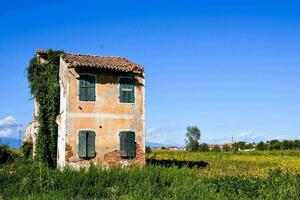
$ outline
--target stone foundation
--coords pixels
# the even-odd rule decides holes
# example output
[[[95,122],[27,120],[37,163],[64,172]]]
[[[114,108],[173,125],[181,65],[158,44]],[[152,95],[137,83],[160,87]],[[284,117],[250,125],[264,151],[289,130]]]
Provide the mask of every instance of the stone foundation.
[[[69,144],[66,144],[66,160],[69,164],[73,164],[79,166],[86,166],[90,164],[91,162],[98,165],[98,164],[104,166],[104,167],[115,166],[122,166],[137,165],[141,166],[145,164],[145,155],[144,151],[141,146],[142,145],[136,144],[136,156],[133,158],[121,158],[119,150],[114,150],[103,155],[105,156],[101,157],[96,156],[96,157],[91,159],[87,159],[79,158],[73,153],[72,148]]]

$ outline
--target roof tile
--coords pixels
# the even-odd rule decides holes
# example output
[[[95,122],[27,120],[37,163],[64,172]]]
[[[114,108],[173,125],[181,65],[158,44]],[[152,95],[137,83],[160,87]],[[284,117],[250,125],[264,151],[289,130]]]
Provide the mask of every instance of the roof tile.
[[[103,69],[113,70],[125,72],[130,72],[138,74],[142,74],[144,72],[144,68],[141,66],[132,62],[125,58],[120,57],[106,56],[87,55],[77,54],[65,53],[63,54],[62,55],[62,59],[66,62],[72,67],[91,67]],[[39,54],[46,54],[48,50],[37,50],[36,52]]]

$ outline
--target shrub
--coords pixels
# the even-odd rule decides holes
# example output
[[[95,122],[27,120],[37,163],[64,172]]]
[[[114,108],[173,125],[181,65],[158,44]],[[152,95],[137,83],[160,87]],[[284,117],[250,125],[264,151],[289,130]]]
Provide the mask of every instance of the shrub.
[[[146,146],[145,150],[146,154],[148,154],[152,153],[152,151],[150,146]]]
[[[0,164],[4,164],[11,163],[16,160],[17,156],[18,157],[16,153],[10,149],[8,145],[5,144],[5,145],[0,146]]]
[[[31,158],[33,153],[33,143],[31,142],[24,142],[21,147],[22,154],[24,158]]]
[[[221,150],[222,149],[218,146],[220,145],[214,145],[212,149],[213,152],[220,152]]]
[[[206,152],[204,151],[209,151],[209,148],[207,144],[205,143],[203,143],[199,145],[199,151]]]

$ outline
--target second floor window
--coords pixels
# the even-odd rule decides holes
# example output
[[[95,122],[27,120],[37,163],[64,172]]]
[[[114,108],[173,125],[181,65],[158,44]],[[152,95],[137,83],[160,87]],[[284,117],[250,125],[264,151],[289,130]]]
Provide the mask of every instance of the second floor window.
[[[123,103],[134,103],[135,99],[134,88],[134,80],[131,78],[121,78],[119,79],[120,85],[120,102]]]
[[[79,91],[79,100],[82,101],[95,101],[96,97],[95,85],[96,83],[96,77],[92,75],[85,74],[81,74],[80,76]]]

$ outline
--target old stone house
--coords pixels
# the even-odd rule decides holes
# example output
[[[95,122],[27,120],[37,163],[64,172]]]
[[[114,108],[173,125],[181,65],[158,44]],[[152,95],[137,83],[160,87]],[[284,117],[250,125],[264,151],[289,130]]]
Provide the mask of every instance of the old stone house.
[[[88,165],[91,162],[104,165],[130,165],[132,164],[143,165],[145,161],[145,91],[144,70],[141,66],[121,57],[85,55],[65,53],[60,56],[59,80],[60,84],[60,113],[57,118],[58,130],[58,146],[57,163],[59,167],[63,167],[67,165],[76,166]],[[43,50],[37,50],[37,58],[43,62],[47,51]]]

